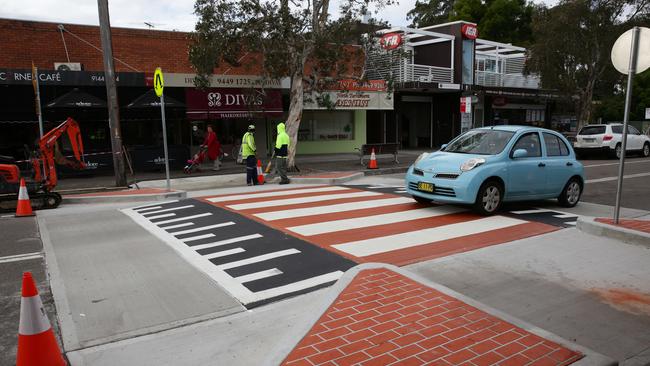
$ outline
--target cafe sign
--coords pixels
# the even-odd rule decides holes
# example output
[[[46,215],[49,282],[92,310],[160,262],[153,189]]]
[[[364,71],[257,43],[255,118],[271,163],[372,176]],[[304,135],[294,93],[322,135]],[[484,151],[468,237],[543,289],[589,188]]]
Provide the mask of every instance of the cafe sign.
[[[83,86],[101,86],[105,85],[105,78],[103,72],[69,71],[45,70],[38,70],[38,80],[40,85],[60,85]],[[0,85],[31,85],[33,77],[31,69],[0,69]],[[116,74],[117,86],[145,86],[144,73],[121,72]]]

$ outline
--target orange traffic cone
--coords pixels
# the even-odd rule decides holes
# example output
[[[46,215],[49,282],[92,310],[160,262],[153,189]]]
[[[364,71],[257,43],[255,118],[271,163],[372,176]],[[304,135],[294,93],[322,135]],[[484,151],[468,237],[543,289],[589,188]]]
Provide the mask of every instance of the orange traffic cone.
[[[60,366],[67,365],[62,356],[43,306],[32,276],[30,272],[24,272],[23,275],[18,342],[17,358],[16,365],[19,366],[45,365]]]
[[[262,164],[261,160],[258,159],[257,164],[257,176],[258,184],[264,184],[265,182],[264,174],[263,173],[262,168]]]
[[[16,210],[15,217],[34,216],[31,206],[24,178],[21,178],[19,192],[18,197],[18,201]]]
[[[374,147],[371,151],[371,155],[368,167],[368,169],[377,169],[378,167],[375,154]]]

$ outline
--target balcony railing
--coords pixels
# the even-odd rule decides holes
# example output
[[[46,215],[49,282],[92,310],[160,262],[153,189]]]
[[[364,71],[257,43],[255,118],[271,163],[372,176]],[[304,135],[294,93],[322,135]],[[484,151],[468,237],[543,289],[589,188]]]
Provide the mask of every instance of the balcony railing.
[[[519,73],[505,74],[495,72],[481,71],[475,71],[475,84],[478,85],[492,87],[509,87],[518,88],[539,89],[540,85],[540,78],[536,75],[524,75]]]
[[[401,64],[399,67],[397,82],[428,82],[451,83],[453,82],[453,69],[451,68],[439,67],[415,64]]]

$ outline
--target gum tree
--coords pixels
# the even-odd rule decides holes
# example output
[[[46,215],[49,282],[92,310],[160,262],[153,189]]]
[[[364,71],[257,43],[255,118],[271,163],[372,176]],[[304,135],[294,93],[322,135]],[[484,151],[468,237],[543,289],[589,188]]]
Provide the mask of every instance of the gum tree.
[[[189,51],[189,58],[197,72],[196,85],[202,87],[208,86],[208,77],[216,67],[223,63],[234,66],[253,66],[267,78],[275,79],[289,77],[291,82],[289,111],[286,124],[291,143],[289,150],[289,167],[293,168],[297,142],[297,134],[302,116],[304,93],[319,88],[325,81],[343,78],[363,78],[363,47],[352,46],[361,44],[362,36],[378,25],[372,19],[369,24],[361,24],[360,19],[371,8],[377,12],[386,6],[393,4],[396,0],[341,0],[338,17],[331,17],[330,0],[196,0],[195,11],[199,18],[192,36],[193,41]]]

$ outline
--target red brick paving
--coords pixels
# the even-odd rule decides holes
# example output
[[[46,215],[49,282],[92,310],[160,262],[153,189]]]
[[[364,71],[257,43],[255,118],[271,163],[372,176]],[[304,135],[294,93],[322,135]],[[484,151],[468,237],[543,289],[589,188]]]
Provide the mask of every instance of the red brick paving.
[[[312,365],[463,365],[472,366],[495,365],[568,365],[582,358],[581,354],[526,331],[458,300],[385,268],[361,271],[335,301],[282,363],[287,366]]]
[[[614,220],[605,218],[597,218],[596,221],[599,222],[615,226],[618,226],[633,230],[642,231],[640,232],[650,233],[650,220],[620,220],[618,225],[614,224]]]

